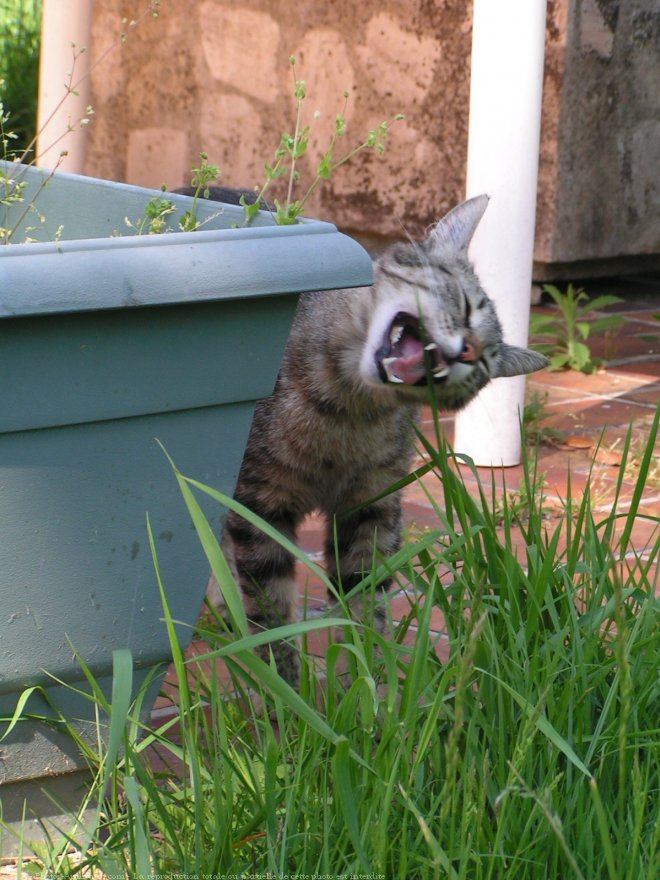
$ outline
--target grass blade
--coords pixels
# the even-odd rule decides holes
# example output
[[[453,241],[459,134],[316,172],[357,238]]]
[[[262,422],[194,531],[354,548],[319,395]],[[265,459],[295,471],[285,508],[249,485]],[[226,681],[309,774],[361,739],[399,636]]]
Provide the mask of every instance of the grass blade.
[[[336,793],[347,830],[363,869],[368,872],[372,869],[362,842],[357,814],[355,806],[359,801],[359,797],[355,792],[351,780],[350,743],[342,737],[335,741],[335,753],[332,760],[332,764]]]

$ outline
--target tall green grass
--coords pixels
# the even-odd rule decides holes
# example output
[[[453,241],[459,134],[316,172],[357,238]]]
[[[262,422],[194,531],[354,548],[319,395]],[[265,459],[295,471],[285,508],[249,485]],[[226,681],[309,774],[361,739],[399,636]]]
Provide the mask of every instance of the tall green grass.
[[[207,661],[223,660],[231,671],[232,693],[224,692],[207,664],[184,660],[164,598],[167,573],[158,571],[178,682],[178,711],[162,725],[144,730],[137,709],[127,710],[132,681],[130,657],[118,651],[112,703],[99,706],[110,718],[110,739],[89,756],[97,779],[91,794],[100,801],[94,819],[69,837],[68,846],[78,849],[82,864],[54,845],[41,851],[45,874],[66,878],[93,866],[115,877],[232,875],[412,878],[646,880],[660,876],[660,630],[658,619],[659,530],[643,553],[630,542],[659,427],[656,416],[631,503],[621,504],[622,476],[610,514],[595,512],[588,491],[576,499],[569,490],[563,518],[545,519],[531,464],[527,468],[529,508],[523,514],[500,503],[496,518],[493,487],[483,487],[476,500],[466,489],[450,450],[423,441],[436,484],[438,526],[389,560],[377,560],[363,585],[367,590],[388,573],[416,590],[408,612],[387,640],[340,609],[331,620],[309,620],[263,636],[249,635],[226,565],[196,502],[198,492],[218,493],[176,473],[194,521],[235,620],[227,629],[219,619],[200,634],[209,646]],[[301,692],[296,694],[251,648],[274,635],[301,636],[330,625],[344,629],[343,642],[330,642],[323,676],[316,661],[303,652]],[[448,660],[440,661],[430,618],[435,606],[444,611]],[[515,549],[514,529],[521,530],[526,545],[522,554]],[[342,656],[351,674],[332,674]]]

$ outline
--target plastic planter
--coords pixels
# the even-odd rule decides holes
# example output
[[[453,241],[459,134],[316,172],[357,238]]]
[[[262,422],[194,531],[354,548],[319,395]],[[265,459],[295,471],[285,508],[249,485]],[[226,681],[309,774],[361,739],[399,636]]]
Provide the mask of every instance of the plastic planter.
[[[105,688],[109,688],[113,649],[131,649],[138,679],[169,660],[169,649],[146,531],[148,513],[172,614],[180,622],[180,640],[186,645],[203,602],[208,568],[160,441],[183,472],[232,493],[256,400],[270,394],[300,291],[365,285],[372,282],[370,258],[360,246],[327,223],[305,220],[292,227],[278,227],[263,213],[250,228],[233,228],[243,222],[242,209],[217,203],[200,205],[199,214],[210,218],[199,232],[137,236],[127,229],[124,218],[139,219],[149,199],[163,193],[74,175],[56,174],[36,198],[43,224],[30,212],[12,240],[41,239],[0,247],[0,536],[0,718],[10,716],[25,686],[39,684],[69,719],[90,719],[89,703],[48,676],[79,686],[83,676],[72,649],[81,655]],[[1,744],[0,789],[6,819],[12,820],[12,804],[31,779],[40,783],[79,766],[77,751],[49,723],[22,721]],[[5,164],[0,173],[25,176],[27,203],[49,173]],[[24,211],[25,202],[0,211],[0,226],[10,227]],[[48,704],[35,694],[27,705],[30,712],[48,714]],[[190,206],[190,198],[175,196],[179,213]]]

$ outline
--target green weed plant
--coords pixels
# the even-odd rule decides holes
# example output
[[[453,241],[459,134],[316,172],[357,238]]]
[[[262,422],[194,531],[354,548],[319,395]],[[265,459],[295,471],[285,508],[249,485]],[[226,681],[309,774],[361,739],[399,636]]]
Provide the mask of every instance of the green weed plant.
[[[311,122],[303,125],[304,107],[307,94],[306,82],[295,77],[295,57],[289,58],[294,83],[295,121],[293,133],[283,133],[271,163],[264,163],[264,183],[255,190],[255,199],[239,198],[244,214],[244,226],[248,226],[267,202],[265,197],[272,184],[279,179],[287,180],[286,193],[283,200],[275,198],[270,208],[273,218],[278,225],[290,225],[298,222],[311,196],[322,182],[330,180],[340,167],[368,150],[382,156],[391,125],[403,119],[402,113],[369,131],[364,139],[351,148],[340,151],[338,146],[347,133],[346,111],[349,95],[345,90],[343,108],[335,117],[334,129],[327,146],[318,160],[312,178],[300,196],[295,195],[301,181],[300,162],[307,154],[313,125],[318,117],[315,112]],[[137,234],[159,234],[175,231],[192,232],[201,228],[197,213],[197,205],[200,197],[209,198],[209,188],[220,176],[220,167],[210,162],[207,153],[201,152],[199,165],[192,168],[191,185],[194,191],[191,207],[179,219],[176,230],[168,222],[176,209],[173,201],[164,195],[149,200],[141,217],[136,220],[125,218],[126,227]],[[15,142],[18,136],[12,125],[12,114],[0,101],[0,159],[25,162],[37,138],[33,138],[26,150],[21,151]],[[23,202],[24,184],[18,173],[0,174],[0,208]],[[74,73],[76,62],[85,50],[73,47],[72,68],[62,101],[72,94],[79,83]],[[152,0],[139,20],[128,23],[130,30],[148,13],[157,17],[160,0]],[[0,243],[9,243],[18,224],[10,228],[0,227]],[[40,220],[35,198],[25,209],[20,220],[30,211]],[[77,125],[87,124],[94,111],[88,106],[86,116],[69,127],[69,132]],[[96,60],[94,67],[108,54],[109,49]],[[120,42],[125,42],[129,34],[122,31]],[[55,167],[55,171],[66,152],[62,152]],[[41,187],[48,185],[48,176]]]
[[[36,224],[43,222],[38,206],[38,196],[60,166],[68,151],[62,150],[50,161],[52,168],[30,201],[25,204],[22,168],[35,162],[34,149],[40,132],[36,132],[37,122],[37,84],[40,41],[41,0],[0,0],[0,160],[6,163],[5,170],[0,169],[0,245],[13,243],[12,238],[28,214],[34,214]],[[60,100],[50,115],[43,123],[42,132],[71,95],[75,95],[82,82],[118,46],[126,43],[130,32],[134,30],[147,18],[158,18],[161,0],[144,0],[145,4],[141,13],[133,20],[123,19],[119,38],[111,43],[90,65],[86,72],[79,73],[80,58],[87,52],[86,47],[72,44],[71,64]],[[88,105],[83,116],[77,119],[70,119],[65,129],[51,142],[40,146],[42,156],[52,151],[66,135],[77,128],[87,126],[94,114],[94,108]],[[24,210],[10,226],[4,225],[6,210],[17,203],[24,204]]]
[[[546,392],[542,395],[534,390],[527,400],[523,409],[522,424],[524,435],[528,446],[535,447],[542,445],[555,445],[562,442],[565,435],[563,431],[554,428],[544,423],[552,414],[547,405],[548,401],[548,393]]]
[[[624,323],[619,316],[613,315],[595,316],[597,312],[608,306],[621,302],[621,298],[611,295],[602,295],[590,298],[583,289],[575,289],[570,283],[564,294],[555,285],[544,285],[543,289],[552,299],[558,308],[560,314],[532,314],[530,322],[530,333],[548,338],[548,342],[535,343],[534,348],[548,356],[549,360],[548,370],[572,369],[586,373],[592,373],[600,366],[601,361],[594,357],[588,343],[588,339],[598,333],[612,331]]]
[[[264,163],[264,183],[256,188],[254,197],[249,199],[241,195],[239,201],[244,213],[244,226],[248,226],[268,202],[266,197],[275,181],[282,180],[286,182],[284,199],[275,198],[269,209],[277,225],[291,225],[296,223],[302,215],[311,196],[322,183],[331,179],[338,169],[362,153],[373,150],[378,156],[383,155],[391,124],[404,118],[400,113],[390,121],[383,121],[374,129],[370,130],[361,142],[337,154],[338,146],[347,133],[346,111],[349,95],[346,90],[343,94],[344,103],[341,112],[336,115],[333,133],[327,146],[318,160],[312,178],[298,198],[296,193],[301,181],[300,163],[307,154],[313,126],[318,117],[314,114],[311,122],[303,125],[304,109],[307,92],[306,82],[295,77],[295,59],[292,55],[289,60],[294,82],[295,120],[293,133],[283,132],[271,163]],[[179,221],[180,231],[196,231],[200,225],[197,219],[196,206],[200,197],[208,198],[210,185],[220,177],[220,167],[209,162],[207,153],[201,153],[200,166],[193,168],[191,186],[195,190],[192,207]],[[172,231],[165,218],[175,211],[174,202],[164,198],[155,198],[147,205],[144,216],[136,224],[127,220],[127,225],[141,234],[146,232],[150,234]]]
[[[198,876],[313,876],[456,880],[639,880],[660,875],[660,795],[658,517],[648,517],[656,531],[643,551],[630,541],[658,433],[659,411],[654,420],[631,500],[620,504],[624,466],[610,513],[594,509],[588,490],[577,500],[568,485],[564,517],[547,522],[529,465],[525,512],[506,506],[495,516],[495,488],[480,487],[476,498],[465,489],[460,470],[478,475],[471,462],[419,436],[428,463],[411,477],[437,481],[428,493],[438,524],[389,559],[377,559],[356,590],[370,593],[387,575],[406,588],[410,607],[387,638],[351,616],[342,598],[331,618],[309,619],[266,633],[250,634],[237,588],[197,499],[207,495],[267,531],[329,587],[325,574],[298,549],[233,500],[174,470],[199,537],[223,592],[229,615],[197,633],[209,646],[204,658],[185,659],[167,605],[167,575],[154,559],[176,673],[179,705],[163,723],[145,723],[132,693],[132,657],[117,651],[112,699],[106,700],[85,668],[107,735],[94,750],[85,745],[94,780],[86,804],[99,804],[91,821],[81,819],[64,843],[36,847],[43,876],[81,877],[93,868],[113,877]],[[301,649],[301,688],[298,694],[252,649],[277,637],[305,640],[320,629],[331,636],[323,665]],[[226,664],[231,682],[225,690],[210,669],[218,660]],[[439,608],[445,622],[442,633],[432,621]],[[632,428],[625,442],[624,460],[631,447]],[[349,674],[335,675],[342,660]]]
[[[295,123],[293,134],[285,132],[275,152],[273,162],[264,164],[265,180],[254,203],[248,203],[243,196],[240,201],[245,213],[246,225],[256,216],[259,206],[273,182],[280,178],[288,180],[285,201],[274,200],[274,218],[279,225],[293,225],[304,211],[306,203],[321,183],[330,179],[339,168],[363,152],[371,150],[380,156],[384,153],[385,145],[392,123],[403,119],[403,114],[397,114],[392,121],[382,121],[378,127],[369,131],[365,139],[356,145],[337,154],[338,145],[347,134],[346,112],[349,96],[346,90],[343,94],[343,109],[336,115],[334,129],[327,147],[316,165],[315,173],[299,198],[294,198],[295,188],[301,178],[299,167],[301,159],[307,154],[313,125],[317,118],[315,113],[311,122],[303,126],[304,103],[307,96],[306,81],[296,79],[295,71],[296,59],[292,55],[289,60],[294,83],[293,92],[296,104]]]

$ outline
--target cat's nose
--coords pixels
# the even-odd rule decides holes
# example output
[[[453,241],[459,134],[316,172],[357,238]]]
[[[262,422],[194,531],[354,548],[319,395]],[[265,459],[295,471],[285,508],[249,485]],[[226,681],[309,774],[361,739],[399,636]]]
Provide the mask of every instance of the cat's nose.
[[[475,363],[479,360],[480,354],[480,349],[473,339],[465,338],[462,351],[459,357],[459,361],[466,363]]]
[[[445,358],[448,363],[454,363],[458,362],[470,364],[476,363],[480,358],[482,347],[475,337],[469,335],[463,338],[460,348],[457,354],[448,356],[446,353]]]

